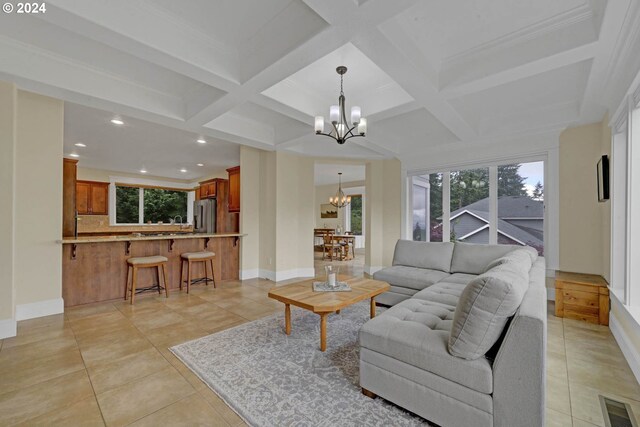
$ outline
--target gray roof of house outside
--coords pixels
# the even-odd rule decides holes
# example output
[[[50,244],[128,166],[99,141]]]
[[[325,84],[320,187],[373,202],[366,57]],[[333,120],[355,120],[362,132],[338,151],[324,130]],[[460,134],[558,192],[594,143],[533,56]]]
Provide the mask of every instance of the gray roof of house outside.
[[[534,235],[526,231],[519,227],[513,225],[504,220],[498,219],[498,231],[520,241],[525,244],[543,245],[543,241]],[[466,210],[479,217],[480,217],[488,223],[489,223],[489,216],[488,212],[485,212],[476,210],[466,209]]]
[[[503,196],[498,198],[498,218],[538,218],[543,219],[544,215],[544,206],[542,201],[534,200],[525,196]],[[487,197],[452,212],[450,216],[452,217],[465,210],[474,211],[489,212],[489,198]]]

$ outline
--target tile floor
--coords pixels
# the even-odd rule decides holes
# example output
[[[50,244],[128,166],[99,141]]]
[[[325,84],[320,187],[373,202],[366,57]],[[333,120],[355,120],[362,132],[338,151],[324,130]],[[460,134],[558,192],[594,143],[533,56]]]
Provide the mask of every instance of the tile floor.
[[[196,286],[189,295],[175,292],[167,299],[154,295],[141,296],[133,307],[123,301],[110,302],[69,309],[64,314],[19,322],[17,337],[0,340],[0,425],[170,425],[209,425],[232,426],[243,425],[242,420],[168,351],[168,347],[271,314],[283,312],[281,305],[267,298],[267,291],[274,283],[264,280],[250,280],[242,282],[231,281],[219,284],[219,288]],[[640,389],[608,328],[555,318],[550,310],[549,317],[547,391],[547,426],[604,427],[597,396],[601,393],[630,403],[636,414],[640,414]],[[347,273],[362,274],[361,261],[343,264]]]

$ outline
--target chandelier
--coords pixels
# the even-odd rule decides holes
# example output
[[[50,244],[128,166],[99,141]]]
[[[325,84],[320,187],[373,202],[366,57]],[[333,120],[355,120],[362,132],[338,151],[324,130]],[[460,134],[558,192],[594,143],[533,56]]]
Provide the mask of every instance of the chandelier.
[[[353,137],[364,137],[366,133],[367,123],[366,118],[361,117],[361,109],[357,105],[351,108],[350,122],[347,122],[345,106],[345,97],[343,91],[343,76],[347,71],[347,67],[343,66],[338,66],[335,71],[340,75],[340,92],[338,105],[334,105],[330,106],[330,121],[333,127],[329,133],[324,133],[324,128],[325,120],[323,116],[315,116],[315,131],[317,135],[321,135],[328,136],[336,140],[338,144],[343,144],[349,139]]]
[[[338,190],[335,197],[330,197],[329,200],[330,204],[338,208],[346,207],[351,201],[351,197],[345,195],[341,187],[341,177],[342,173],[339,171],[339,185]]]

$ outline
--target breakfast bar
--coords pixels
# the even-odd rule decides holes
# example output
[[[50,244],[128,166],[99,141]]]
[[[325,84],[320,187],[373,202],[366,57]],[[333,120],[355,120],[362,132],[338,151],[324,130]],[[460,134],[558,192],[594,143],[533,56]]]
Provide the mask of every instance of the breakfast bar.
[[[237,233],[164,233],[156,235],[141,235],[137,234],[104,236],[92,236],[73,238],[65,238],[61,241],[63,249],[63,276],[62,291],[64,302],[67,307],[96,302],[112,300],[124,297],[124,289],[127,278],[127,258],[160,255],[167,258],[167,281],[169,290],[179,289],[181,254],[187,252],[210,251],[215,253],[214,270],[216,280],[237,280],[239,276],[239,251],[241,238],[245,235]],[[158,283],[154,271],[140,271],[139,282],[149,284]],[[194,265],[193,278],[204,276],[204,269],[199,265]]]

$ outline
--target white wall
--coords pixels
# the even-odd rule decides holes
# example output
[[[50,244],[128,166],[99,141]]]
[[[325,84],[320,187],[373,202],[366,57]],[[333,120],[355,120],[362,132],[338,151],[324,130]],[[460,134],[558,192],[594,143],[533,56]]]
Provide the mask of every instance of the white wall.
[[[60,100],[18,90],[17,103],[17,139],[15,163],[16,192],[15,197],[15,268],[16,316],[18,320],[63,311],[62,296],[62,251],[58,241],[62,235],[62,183],[64,112],[64,103]]]
[[[14,275],[14,205],[15,187],[14,160],[16,140],[16,119],[17,91],[14,84],[0,82],[0,201],[0,245],[0,339],[16,335]]]

